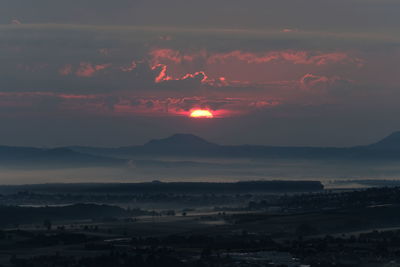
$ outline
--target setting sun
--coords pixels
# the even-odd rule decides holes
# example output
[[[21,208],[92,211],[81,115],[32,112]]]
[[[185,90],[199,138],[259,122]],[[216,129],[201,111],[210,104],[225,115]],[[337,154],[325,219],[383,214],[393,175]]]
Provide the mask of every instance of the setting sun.
[[[190,113],[190,117],[195,118],[212,118],[214,117],[212,113],[208,110],[195,110]]]

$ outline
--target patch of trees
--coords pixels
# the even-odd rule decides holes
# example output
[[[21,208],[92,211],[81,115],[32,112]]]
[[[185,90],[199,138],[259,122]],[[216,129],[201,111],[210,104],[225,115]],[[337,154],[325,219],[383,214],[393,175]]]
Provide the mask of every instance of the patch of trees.
[[[153,213],[138,209],[125,209],[115,206],[91,204],[77,204],[73,205],[60,207],[41,207],[37,208],[31,207],[7,206],[0,206],[0,225],[4,226],[11,225],[15,225],[27,223],[39,223],[48,222],[44,227],[49,228],[49,222],[54,221],[61,220],[97,219],[98,220],[107,217],[126,217],[146,215],[152,214]]]

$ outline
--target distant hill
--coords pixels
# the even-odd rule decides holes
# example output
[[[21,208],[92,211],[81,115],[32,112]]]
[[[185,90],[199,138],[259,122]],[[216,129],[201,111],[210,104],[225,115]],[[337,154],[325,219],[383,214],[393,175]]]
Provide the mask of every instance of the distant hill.
[[[126,158],[146,156],[209,156],[213,153],[218,153],[222,146],[207,141],[197,136],[190,134],[176,134],[163,139],[153,139],[143,145],[135,146],[129,146],[114,148],[84,147],[69,147],[70,149],[78,152],[96,155],[109,156],[120,158]]]
[[[149,149],[154,149],[158,150],[163,149],[179,149],[183,150],[192,149],[212,149],[218,147],[218,145],[207,141],[199,137],[192,134],[176,134],[167,138],[161,139],[155,139],[148,142],[143,146]]]
[[[393,133],[381,140],[376,143],[370,145],[367,147],[371,149],[382,150],[389,150],[391,151],[396,150],[400,151],[400,131]]]
[[[211,143],[201,138],[191,134],[176,134],[172,136],[164,139],[151,140],[143,146],[143,151],[147,153],[154,154],[172,154],[177,155],[181,154],[192,155],[209,155],[213,151],[217,150],[221,147],[219,145]]]
[[[121,164],[122,160],[109,157],[82,153],[68,148],[59,148],[47,149],[26,147],[22,147],[0,146],[0,166],[4,165],[29,166],[33,167],[36,166],[40,167],[47,166],[45,167],[68,166],[77,166],[108,165]]]
[[[143,145],[114,148],[74,147],[73,150],[86,153],[97,155],[125,158],[138,158],[148,156],[205,157],[252,158],[256,158],[317,159],[359,159],[363,160],[368,159],[400,159],[400,132],[397,132],[382,140],[374,144],[363,146],[345,148],[329,147],[284,147],[276,146],[244,145],[228,146],[212,143],[194,135],[190,134],[176,134],[170,137],[163,139],[152,140]]]
[[[229,146],[212,143],[197,136],[190,134],[176,134],[163,139],[155,139],[148,142],[143,145],[112,148],[90,147],[81,147],[81,146],[46,149],[26,147],[20,147],[0,146],[0,166],[5,165],[11,165],[54,166],[103,166],[108,165],[123,164],[132,159],[138,160],[147,158],[152,161],[142,161],[141,164],[163,164],[154,160],[158,157],[176,157],[185,159],[185,165],[189,165],[188,158],[202,157],[223,158],[249,158],[288,159],[310,159],[323,160],[328,159],[339,160],[396,160],[400,159],[400,132],[396,132],[376,143],[364,146],[351,147],[347,148],[323,147],[287,147],[271,146],[243,145]]]

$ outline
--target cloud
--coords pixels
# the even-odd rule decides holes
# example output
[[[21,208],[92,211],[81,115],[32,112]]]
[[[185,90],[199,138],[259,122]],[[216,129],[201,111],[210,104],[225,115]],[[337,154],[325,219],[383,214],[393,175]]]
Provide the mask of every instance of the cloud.
[[[312,90],[317,89],[321,90],[326,89],[326,88],[332,81],[331,79],[325,76],[319,76],[311,74],[307,74],[303,76],[300,81],[301,88],[305,90]]]
[[[201,83],[205,83],[209,82],[207,75],[202,71],[200,71],[193,73],[188,73],[183,76],[179,78],[174,78],[170,76],[167,74],[168,66],[163,64],[159,64],[152,67],[153,72],[154,71],[159,73],[158,74],[155,78],[155,82],[158,83],[166,82],[181,81],[191,81]]]
[[[130,72],[136,69],[138,65],[137,64],[135,61],[132,61],[131,64],[123,66],[120,67],[121,71],[126,72]]]
[[[207,109],[211,110],[216,118],[220,118],[247,114],[250,112],[260,109],[271,108],[280,104],[278,101],[271,99],[263,99],[265,100],[248,98],[218,98],[196,97],[170,97],[166,98],[144,98],[121,102],[118,108],[120,113],[133,113],[151,116],[189,116],[192,110],[199,109]]]
[[[309,73],[305,75],[300,79],[300,88],[306,91],[316,92],[331,92],[340,89],[343,93],[347,89],[351,88],[350,85],[354,83],[353,81],[336,76],[331,77],[315,75]]]
[[[271,51],[262,53],[258,53],[246,52],[237,50],[230,52],[211,55],[208,59],[209,63],[225,62],[229,60],[233,59],[245,62],[249,64],[258,64],[281,61],[285,61],[290,62],[294,64],[303,64],[324,65],[332,63],[347,62],[355,62],[360,59],[352,58],[345,52],[338,52],[326,53],[318,51],[314,52],[306,51],[296,51],[292,50],[280,51]]]
[[[212,64],[239,61],[249,64],[261,64],[279,62],[288,62],[293,64],[316,65],[318,66],[330,64],[341,63],[357,64],[361,67],[363,60],[346,52],[341,51],[333,52],[312,51],[294,50],[284,50],[257,52],[236,50],[220,53],[206,50],[192,51],[187,53],[176,50],[163,48],[157,48],[150,51],[151,63],[154,66],[160,64],[172,63],[175,64],[187,64],[196,61],[201,61],[205,64]]]
[[[194,57],[198,57],[202,54],[200,52],[199,54],[181,53],[180,51],[166,48],[161,48],[157,49],[154,49],[150,51],[151,60],[151,64],[154,65],[160,64],[166,61],[177,63],[181,63],[185,61],[192,61],[196,58]]]
[[[88,115],[137,116],[163,117],[180,116],[189,116],[190,112],[195,109],[208,109],[212,111],[216,118],[220,118],[247,114],[254,111],[262,109],[272,108],[280,104],[278,100],[265,98],[264,99],[248,97],[236,98],[224,98],[199,96],[191,97],[148,97],[129,95],[115,95],[99,94],[91,95],[65,94],[45,92],[36,92],[14,93],[9,92],[5,93],[0,93],[0,107],[15,111],[19,110],[21,116],[25,116],[34,111],[37,115],[42,115],[55,113],[62,114]]]
[[[21,21],[15,18],[13,18],[10,22],[10,24],[15,25],[21,25],[22,24]]]
[[[335,35],[325,35],[318,33],[294,32],[290,33],[241,30],[195,30],[151,28],[105,28],[100,26],[22,25],[19,27],[0,27],[0,35],[10,41],[0,44],[2,59],[0,63],[0,92],[27,93],[31,92],[52,93],[52,96],[36,96],[46,98],[48,102],[54,101],[57,112],[75,112],[79,110],[81,114],[112,114],[120,116],[173,116],[185,115],[193,108],[208,108],[220,113],[219,117],[229,117],[274,109],[279,106],[329,103],[344,104],[349,96],[356,98],[352,92],[359,92],[360,84],[369,84],[381,76],[382,95],[389,83],[395,84],[397,77],[389,73],[398,66],[395,42],[353,36],[342,39]],[[17,107],[18,97],[28,106],[38,101],[27,95],[15,95],[13,101],[7,100],[4,105]],[[159,36],[172,36],[167,41]],[[379,60],[379,70],[373,66]],[[365,43],[367,48],[358,46]]]
[[[336,73],[338,68],[353,70],[358,70],[364,66],[365,60],[349,52],[343,52],[301,51],[291,50],[255,52],[236,50],[222,53],[213,52],[202,49],[197,51],[183,52],[171,49],[154,49],[150,51],[149,63],[153,70],[159,73],[155,79],[156,83],[170,83],[190,79],[199,81],[210,88],[224,88],[235,92],[237,88],[254,88],[267,87],[280,85],[296,87],[302,90],[318,92],[339,83],[339,81],[346,82],[350,79],[341,79]],[[300,75],[304,76],[300,82],[300,87],[295,80]],[[303,74],[317,72],[326,74],[318,76],[310,74]],[[192,89],[197,90],[199,82],[196,87],[193,83]],[[188,74],[183,71],[193,71]]]
[[[281,31],[285,33],[298,32],[298,29],[285,28],[281,30]]]
[[[75,74],[79,77],[91,77],[97,72],[105,69],[111,66],[111,64],[106,64],[92,65],[91,63],[87,62],[82,62],[83,63],[80,63],[79,67],[76,71]]]
[[[72,66],[71,64],[67,64],[63,66],[59,69],[59,74],[63,76],[66,76],[72,73]]]
[[[126,25],[165,25],[171,27],[181,26],[189,28],[247,28],[254,29],[277,28],[295,28],[315,30],[348,31],[356,32],[368,29],[378,31],[384,29],[397,29],[399,25],[396,11],[400,9],[400,4],[395,0],[337,0],[328,4],[319,0],[312,0],[297,2],[289,0],[274,1],[268,0],[254,0],[246,4],[246,12],[243,11],[244,2],[240,0],[232,0],[228,5],[223,1],[204,0],[200,2],[196,1],[168,0],[168,4],[161,0],[149,0],[145,2],[124,0],[113,3],[105,0],[85,0],[78,6],[72,2],[65,1],[39,0],[35,1],[35,8],[27,8],[25,0],[5,0],[0,2],[0,22],[6,23],[11,19],[9,14],[16,14],[29,23],[44,24]],[[204,19],[204,14],[207,14],[207,20]]]
[[[172,80],[172,78],[171,77],[167,75],[167,66],[165,65],[159,64],[157,65],[152,67],[152,70],[157,71],[160,73],[155,77],[155,82],[158,83],[165,81]]]
[[[72,1],[36,0],[34,8],[27,8],[27,0],[0,0],[0,111],[1,125],[8,125],[0,133],[2,142],[34,143],[31,131],[36,131],[36,144],[61,143],[130,143],[134,135],[146,140],[155,133],[161,137],[176,131],[197,131],[236,139],[240,144],[252,139],[256,143],[282,141],[282,133],[301,133],[290,139],[291,144],[299,144],[300,134],[314,144],[315,135],[325,136],[331,143],[350,134],[389,130],[397,127],[398,123],[393,115],[398,113],[400,45],[398,13],[400,2],[395,0],[339,0],[330,2],[318,0],[296,1],[244,0],[220,1],[156,0],[140,1],[122,0],[118,1],[84,0],[78,5]],[[206,108],[213,111],[218,119],[205,126],[184,117],[194,108]],[[63,142],[54,141],[55,131]],[[111,141],[109,136],[117,134],[116,141]],[[88,139],[81,139],[85,133]]]

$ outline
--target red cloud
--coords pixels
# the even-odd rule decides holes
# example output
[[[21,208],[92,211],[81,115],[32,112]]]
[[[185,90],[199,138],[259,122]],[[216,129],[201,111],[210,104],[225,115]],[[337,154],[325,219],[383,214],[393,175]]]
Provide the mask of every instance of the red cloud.
[[[294,32],[298,32],[298,29],[286,28],[285,28],[281,30],[281,32],[288,33]]]
[[[150,51],[151,61],[151,65],[155,65],[167,62],[165,61],[177,63],[181,63],[185,61],[192,61],[197,57],[203,56],[201,52],[196,53],[192,54],[188,53],[182,53],[179,51],[171,49],[154,49]]]
[[[157,65],[152,67],[152,70],[157,71],[159,71],[159,73],[155,78],[155,82],[158,83],[165,81],[172,80],[172,77],[168,76],[167,73],[167,66],[165,65],[159,64]]]
[[[126,66],[122,66],[120,69],[122,70],[120,71],[126,72],[130,72],[137,68],[137,65],[135,61],[132,61],[130,65]]]
[[[79,77],[91,77],[97,72],[105,69],[111,66],[113,64],[101,64],[95,65],[91,63],[87,62],[80,62],[79,66],[75,72],[75,75]],[[58,71],[60,75],[65,76],[69,75],[73,73],[73,67],[71,64],[67,64],[63,66],[58,70]],[[135,66],[131,65],[131,66],[121,68],[122,71],[128,71],[132,70]]]
[[[141,98],[128,101],[127,99],[123,100],[119,104],[115,106],[115,112],[122,114],[139,114],[149,116],[189,116],[192,111],[196,109],[206,109],[211,111],[215,118],[221,118],[245,114],[260,109],[273,107],[279,105],[279,101],[270,99],[236,98],[218,98],[196,97],[169,97],[167,98]]]
[[[202,50],[186,53],[171,49],[153,49],[150,53],[149,63],[153,70],[160,69],[156,82],[161,82],[175,80],[181,80],[199,72],[200,67],[203,74],[207,73],[206,78],[202,79],[202,83],[217,87],[232,85],[236,86],[253,84],[258,82],[272,82],[273,77],[277,77],[280,80],[291,80],[304,70],[299,67],[296,69],[295,65],[308,65],[307,71],[312,71],[321,66],[336,64],[345,64],[359,67],[363,65],[364,61],[346,52],[339,51],[335,52],[285,50],[258,52],[252,52],[237,50],[221,53]],[[261,68],[257,65],[266,64],[270,64],[269,67],[276,63],[293,65],[284,69],[284,65],[280,65],[267,73],[267,66]],[[252,65],[246,68],[246,64]],[[189,75],[184,73],[189,71]]]
[[[72,65],[70,64],[68,64],[64,66],[59,69],[59,74],[63,76],[66,76],[72,73]]]
[[[279,100],[275,99],[248,97],[227,98],[225,97],[202,97],[198,96],[188,97],[150,97],[124,96],[106,95],[100,94],[96,95],[92,94],[85,95],[73,94],[60,94],[48,92],[23,92],[21,93],[0,93],[0,104],[5,107],[28,108],[33,108],[38,105],[46,104],[48,109],[44,109],[43,112],[49,112],[51,109],[66,112],[70,112],[82,114],[125,115],[158,116],[189,116],[191,111],[195,109],[206,109],[212,111],[215,118],[221,118],[246,114],[261,109],[270,108],[280,104]]]
[[[319,51],[303,51],[291,50],[269,51],[256,53],[254,52],[249,52],[238,50],[222,53],[207,52],[203,50],[190,53],[183,53],[177,50],[169,49],[153,49],[150,53],[152,65],[171,63],[180,64],[184,62],[191,62],[197,59],[201,59],[208,64],[213,64],[219,62],[225,62],[228,60],[237,60],[245,62],[249,64],[256,64],[267,63],[273,61],[287,61],[296,64],[304,64],[323,65],[331,63],[346,62],[359,64],[362,62],[360,59],[352,57],[347,52],[333,52],[327,53]]]
[[[86,95],[70,94],[58,94],[57,97],[59,97],[63,99],[71,100],[84,99],[95,99],[99,97],[99,95]]]
[[[347,80],[337,76],[329,77],[325,76],[321,76],[315,75],[309,73],[305,75],[300,79],[300,88],[307,91],[324,91],[330,88],[335,85],[340,85],[344,87],[353,82],[354,81]]]
[[[153,72],[154,71],[158,71],[159,72],[157,76],[155,78],[155,83],[159,83],[167,81],[180,81],[192,79],[198,80],[203,83],[207,83],[208,79],[207,75],[202,71],[197,71],[199,72],[185,74],[183,77],[178,78],[174,78],[168,75],[167,72],[167,65],[162,64],[158,64],[152,67]]]
[[[197,79],[204,83],[208,81],[208,78],[206,74],[202,71],[199,71],[192,74],[192,73],[187,74],[180,79],[180,80],[193,79]]]
[[[303,89],[309,90],[309,89],[314,87],[318,85],[326,86],[326,85],[330,80],[328,77],[324,76],[319,76],[311,74],[306,74],[300,79],[300,83]]]
[[[103,70],[111,66],[111,64],[107,64],[93,65],[91,63],[85,62],[81,62],[78,69],[75,73],[78,77],[90,77],[94,75],[97,71]]]
[[[22,24],[21,21],[15,18],[11,20],[10,23],[10,24],[17,25],[21,25]]]
[[[349,55],[343,52],[326,53],[318,52],[313,53],[306,51],[296,51],[292,50],[282,51],[276,51],[261,53],[244,52],[239,50],[230,52],[214,54],[207,59],[209,64],[220,62],[224,62],[230,59],[234,59],[236,60],[243,61],[249,64],[256,64],[267,63],[273,61],[286,61],[290,62],[294,64],[302,64],[323,65],[331,63],[335,63],[342,62],[349,59]]]

